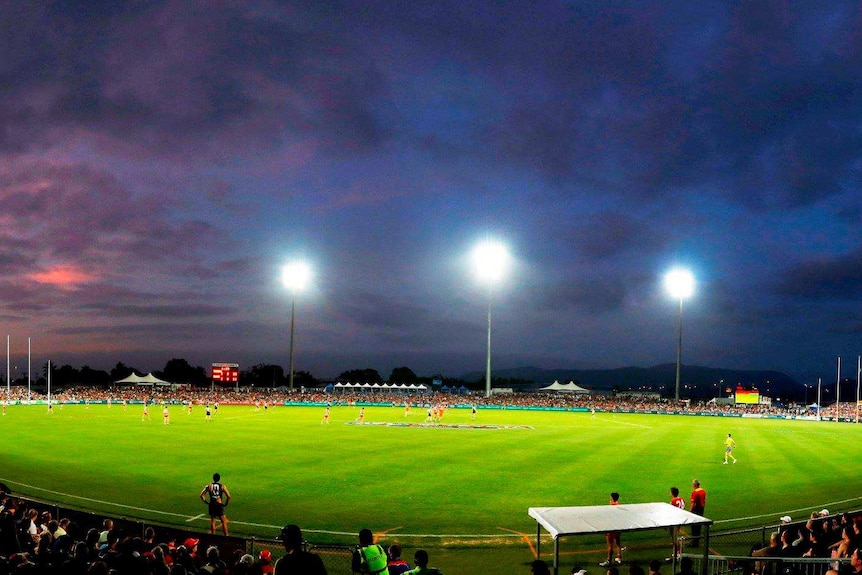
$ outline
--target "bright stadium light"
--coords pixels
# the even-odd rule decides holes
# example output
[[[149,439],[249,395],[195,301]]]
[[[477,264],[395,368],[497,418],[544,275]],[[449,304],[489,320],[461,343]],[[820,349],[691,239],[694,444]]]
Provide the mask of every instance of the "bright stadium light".
[[[497,242],[490,241],[486,241],[475,247],[472,253],[477,275],[479,279],[491,283],[500,280],[505,272],[508,266],[510,258],[508,251],[505,246]]]
[[[681,365],[682,335],[682,324],[683,300],[689,297],[693,294],[694,286],[694,279],[692,275],[689,271],[681,269],[675,269],[666,274],[665,279],[665,284],[666,288],[672,297],[679,299],[679,327],[675,389],[675,400],[679,402],[679,396]]]
[[[282,270],[282,278],[283,284],[291,291],[291,313],[290,336],[289,361],[289,391],[293,393],[294,367],[294,343],[295,309],[296,295],[297,291],[302,290],[307,284],[311,276],[311,271],[308,265],[302,262],[294,262],[285,266]]]
[[[502,278],[508,266],[510,258],[507,248],[498,242],[486,241],[473,248],[472,257],[478,278],[488,284],[487,340],[486,371],[486,398],[491,396],[491,287]]]
[[[283,267],[282,272],[282,279],[284,286],[295,292],[304,289],[311,277],[311,271],[308,265],[302,262],[293,262]]]

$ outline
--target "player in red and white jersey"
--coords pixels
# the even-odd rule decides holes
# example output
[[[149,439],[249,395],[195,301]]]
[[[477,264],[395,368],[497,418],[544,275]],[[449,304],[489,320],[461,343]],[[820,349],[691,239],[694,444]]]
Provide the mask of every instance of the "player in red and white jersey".
[[[618,564],[622,564],[622,554],[625,549],[621,544],[621,533],[617,531],[605,533],[607,548],[607,561],[600,563],[600,566],[605,567],[612,566],[614,561]],[[610,499],[609,504],[612,506],[619,506],[620,493],[615,492],[610,493]],[[616,559],[613,558],[615,548],[618,550],[618,555]]]
[[[667,558],[667,561],[673,561],[674,557],[678,557],[681,551],[681,547],[679,539],[679,526],[669,528],[672,545],[672,556]],[[672,505],[685,511],[686,505],[685,499],[679,496],[679,489],[676,487],[671,487],[670,492],[672,497],[670,503]]]

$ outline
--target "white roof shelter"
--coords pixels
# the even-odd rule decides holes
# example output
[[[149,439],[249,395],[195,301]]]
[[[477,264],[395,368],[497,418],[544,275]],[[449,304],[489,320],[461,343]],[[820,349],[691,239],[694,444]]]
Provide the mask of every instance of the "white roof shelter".
[[[528,509],[528,514],[537,521],[537,556],[540,556],[540,539],[542,527],[554,538],[554,573],[557,574],[559,561],[559,538],[566,536],[613,532],[636,531],[695,525],[706,526],[703,549],[706,554],[709,547],[709,527],[714,521],[679,508],[666,503],[629,504],[573,507],[532,507]]]
[[[566,384],[561,384],[557,381],[554,381],[554,383],[548,386],[539,389],[539,391],[546,392],[554,391],[568,393],[589,394],[590,391],[576,384],[572,381]]]
[[[386,383],[382,384],[376,383],[372,384],[366,383],[342,383],[338,382],[333,385],[333,388],[361,389],[366,390],[409,390],[413,391],[420,390],[427,390],[427,386],[423,384],[418,385],[414,384],[407,385],[403,384],[390,384]]]
[[[124,383],[140,385],[172,385],[171,383],[160,379],[155,376],[150,372],[145,376],[139,376],[133,372],[129,376],[123,379],[115,381],[116,384],[126,384]]]

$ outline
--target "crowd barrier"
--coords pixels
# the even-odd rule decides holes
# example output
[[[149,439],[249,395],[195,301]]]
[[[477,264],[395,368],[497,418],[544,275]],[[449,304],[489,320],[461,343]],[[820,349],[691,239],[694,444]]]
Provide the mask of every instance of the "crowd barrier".
[[[849,558],[756,557],[752,557],[753,550],[768,547],[772,533],[787,529],[797,531],[805,528],[807,520],[777,525],[710,533],[708,554],[705,565],[703,549],[691,547],[695,538],[682,536],[680,540],[683,551],[680,557],[687,557],[693,560],[695,573],[707,573],[711,575],[798,575],[823,575],[828,569],[849,563]],[[842,515],[857,517],[862,511],[853,511]],[[818,517],[818,520],[833,520],[837,515]]]

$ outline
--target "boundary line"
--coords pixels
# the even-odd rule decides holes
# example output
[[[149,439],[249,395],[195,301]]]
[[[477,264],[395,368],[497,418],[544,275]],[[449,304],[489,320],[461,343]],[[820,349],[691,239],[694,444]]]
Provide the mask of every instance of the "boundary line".
[[[190,518],[188,515],[129,505],[71,494],[48,489],[0,477],[0,481],[10,484],[32,489],[57,496],[125,509],[166,516],[180,518],[187,523],[204,518],[204,513]],[[404,537],[415,537],[440,539],[449,538],[474,539],[513,538],[523,538],[525,534],[502,527],[497,528],[509,533],[479,534],[439,534],[401,533],[394,530],[399,528],[393,528],[391,533],[387,531],[388,535],[396,535]],[[713,524],[724,524],[768,517],[778,514],[796,513],[819,507],[835,506],[862,500],[861,496],[804,507],[764,514],[725,519],[715,520]],[[347,536],[355,536],[357,533],[320,529],[303,528],[304,532],[332,535]],[[278,529],[283,526],[231,520],[231,523],[252,527]]]
[[[815,506],[811,506],[800,508],[775,512],[778,514],[786,514],[806,511],[818,507],[823,507],[839,505],[856,501],[862,501],[862,496],[861,496],[819,504]],[[775,515],[775,513],[771,513],[769,514],[765,514],[742,517],[719,520],[714,521],[714,524],[729,523],[754,519],[758,519]]]

